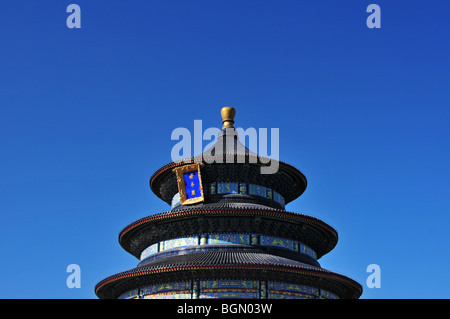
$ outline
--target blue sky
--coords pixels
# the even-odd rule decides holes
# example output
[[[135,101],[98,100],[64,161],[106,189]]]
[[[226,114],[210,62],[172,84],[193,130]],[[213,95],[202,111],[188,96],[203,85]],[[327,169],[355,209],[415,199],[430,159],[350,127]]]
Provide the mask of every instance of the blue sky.
[[[221,126],[220,107],[228,105],[236,107],[236,127],[280,128],[280,159],[300,169],[308,178],[308,188],[300,198],[287,205],[287,210],[319,217],[337,230],[340,238],[335,249],[318,261],[324,268],[347,275],[364,285],[363,298],[449,298],[450,241],[448,236],[450,197],[449,141],[450,97],[450,3],[446,1],[311,1],[82,1],[18,1],[2,3],[0,10],[0,194],[2,274],[0,298],[95,298],[94,285],[105,277],[134,267],[138,261],[118,245],[118,232],[139,218],[171,209],[151,192],[147,181],[158,168],[171,161],[170,152],[176,142],[169,138],[177,126],[193,130],[194,119],[202,119],[204,128]],[[73,2],[81,7],[81,29],[68,29],[66,7]],[[373,2],[381,7],[381,29],[368,29],[366,7]],[[67,266],[74,263],[81,267],[81,288],[66,288]],[[378,264],[381,269],[381,288],[366,288],[367,265]]]

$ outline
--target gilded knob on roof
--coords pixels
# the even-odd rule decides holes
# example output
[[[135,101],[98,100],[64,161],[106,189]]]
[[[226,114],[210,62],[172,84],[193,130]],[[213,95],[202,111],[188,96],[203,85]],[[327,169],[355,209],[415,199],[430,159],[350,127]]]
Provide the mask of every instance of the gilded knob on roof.
[[[229,106],[228,106],[221,108],[221,112],[223,127],[223,129],[228,128],[233,128],[234,120],[234,119],[236,112],[234,108]]]

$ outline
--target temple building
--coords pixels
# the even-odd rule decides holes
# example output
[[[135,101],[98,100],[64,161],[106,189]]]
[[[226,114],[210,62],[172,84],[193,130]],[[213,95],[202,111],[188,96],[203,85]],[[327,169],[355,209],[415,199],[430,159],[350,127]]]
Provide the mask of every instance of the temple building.
[[[150,187],[154,194],[172,207],[169,211],[151,215],[138,220],[125,227],[119,234],[120,246],[139,260],[135,268],[111,276],[99,282],[94,289],[98,298],[113,298],[192,299],[215,298],[290,299],[296,298],[319,299],[359,298],[362,293],[361,285],[346,276],[326,270],[319,263],[320,258],[331,251],[337,245],[338,235],[335,229],[319,219],[307,215],[286,211],[285,206],[297,198],[305,191],[307,184],[305,176],[294,167],[281,161],[277,161],[277,171],[263,175],[261,171],[271,159],[262,157],[245,147],[239,140],[234,127],[235,109],[225,106],[221,112],[223,126],[214,145],[203,153],[181,161],[168,163],[156,171],[150,179]]]

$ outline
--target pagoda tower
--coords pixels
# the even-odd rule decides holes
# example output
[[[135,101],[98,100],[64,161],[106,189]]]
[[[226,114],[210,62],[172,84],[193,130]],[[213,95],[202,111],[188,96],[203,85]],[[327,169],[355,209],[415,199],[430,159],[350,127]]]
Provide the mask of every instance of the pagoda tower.
[[[191,158],[167,164],[156,171],[150,179],[150,187],[154,194],[171,206],[171,210],[142,218],[125,227],[119,234],[119,243],[128,252],[140,260],[135,268],[111,276],[99,282],[94,289],[99,298],[195,299],[214,298],[288,299],[296,298],[321,299],[359,298],[362,293],[362,286],[348,277],[323,269],[317,260],[329,252],[337,245],[338,234],[332,227],[317,218],[285,210],[285,205],[299,197],[306,190],[307,182],[305,176],[291,165],[277,160],[277,170],[271,174],[262,174],[261,169],[267,166],[270,160],[251,151],[240,142],[234,127],[235,108],[225,107],[221,111],[223,127],[214,145],[203,153]]]

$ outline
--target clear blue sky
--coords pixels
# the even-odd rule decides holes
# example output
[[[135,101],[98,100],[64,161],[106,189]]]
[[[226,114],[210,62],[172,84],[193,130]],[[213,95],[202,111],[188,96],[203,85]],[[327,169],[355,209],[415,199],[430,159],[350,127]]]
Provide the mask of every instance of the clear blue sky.
[[[308,188],[301,197],[286,206],[288,210],[318,217],[339,231],[339,241],[335,249],[319,260],[323,267],[349,276],[364,285],[363,298],[449,298],[450,268],[449,240],[450,174],[449,164],[450,76],[450,1],[315,0],[301,1],[217,1],[52,1],[18,0],[0,4],[0,130],[1,298],[95,298],[94,285],[104,277],[135,267],[138,261],[118,245],[118,233],[126,226],[139,218],[171,209],[149,190],[149,177],[161,166],[171,161],[171,131],[180,126],[193,130],[194,119],[202,119],[204,128],[221,126],[220,107],[230,105],[237,109],[236,127],[280,128],[280,159],[300,169],[308,178]],[[68,29],[66,8],[71,2],[81,6],[81,29]],[[368,29],[366,8],[371,2],[381,6],[381,29]],[[67,266],[74,263],[81,267],[81,288],[66,288]],[[374,263],[381,267],[381,288],[366,288],[367,266]]]

